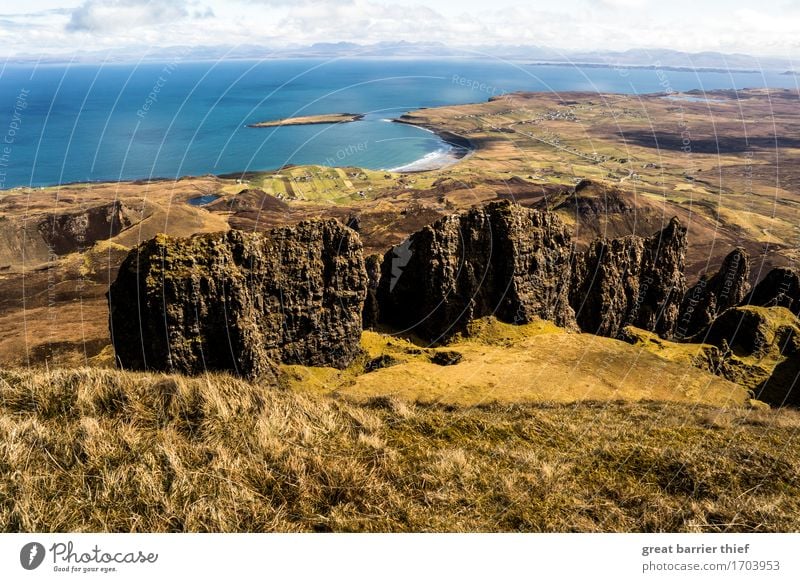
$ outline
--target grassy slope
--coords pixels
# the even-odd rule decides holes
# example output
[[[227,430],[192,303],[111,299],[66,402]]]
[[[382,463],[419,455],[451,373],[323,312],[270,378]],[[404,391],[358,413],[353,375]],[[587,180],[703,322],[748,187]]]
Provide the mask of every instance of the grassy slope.
[[[343,371],[297,366],[285,366],[285,385],[294,390],[338,395],[363,400],[378,396],[397,397],[412,402],[464,405],[491,403],[508,404],[532,402],[569,402],[587,400],[652,400],[710,404],[720,406],[741,406],[749,400],[747,391],[737,385],[693,367],[651,353],[648,348],[594,335],[570,333],[546,321],[519,326],[506,324],[488,318],[474,323],[469,337],[454,341],[443,348],[430,349],[402,338],[367,331],[362,334],[362,345],[368,356]],[[430,357],[438,351],[460,353],[463,359],[455,366],[435,365]],[[390,359],[395,364],[364,373],[365,365],[377,358]]]
[[[195,379],[92,369],[0,372],[0,523],[5,531],[350,531],[477,531],[800,530],[800,454],[792,444],[800,424],[798,412],[644,402],[622,402],[456,407],[414,405],[382,397],[358,404],[342,399],[270,389],[218,375]]]
[[[728,330],[731,337],[736,333],[742,341],[757,335],[764,342],[755,353],[743,353],[738,342],[734,342],[733,350],[726,354],[720,374],[743,387],[752,391],[759,397],[765,381],[780,371],[800,343],[800,320],[784,307],[763,307],[747,305],[736,308],[736,313],[744,315],[749,313],[755,315],[757,324],[740,324]],[[630,327],[626,329],[636,347],[675,363],[711,370],[714,366],[708,350],[716,350],[711,345],[700,343],[676,343],[659,338],[656,334]],[[773,391],[772,398],[780,402],[797,374],[791,369],[791,377],[767,383],[767,390]],[[741,322],[740,315],[733,322]]]

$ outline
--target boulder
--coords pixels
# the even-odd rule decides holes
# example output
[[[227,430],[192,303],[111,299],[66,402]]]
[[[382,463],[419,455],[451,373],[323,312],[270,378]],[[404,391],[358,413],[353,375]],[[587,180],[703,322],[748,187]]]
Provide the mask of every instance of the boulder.
[[[559,325],[575,328],[574,314],[569,304],[572,246],[568,227],[554,214],[533,210],[502,201],[443,218],[415,233],[384,255],[377,293],[381,321],[400,331],[412,332],[428,341],[437,342],[463,331],[471,320],[491,315],[504,322],[527,323],[536,318],[548,319]]]
[[[739,305],[745,298],[749,289],[749,256],[743,248],[737,248],[725,257],[718,271],[709,277],[705,275],[687,291],[681,306],[679,320],[674,335],[678,339],[690,337],[706,329],[717,316],[728,308]]]
[[[344,368],[359,354],[362,311],[367,282],[359,235],[334,220],[305,222],[259,234],[234,231],[175,239],[162,234],[130,251],[108,293],[111,335],[118,363],[123,368],[199,374],[207,370],[224,370],[249,378],[272,377],[274,362]]]
[[[609,337],[619,337],[625,327],[629,325],[657,333],[662,337],[670,337],[676,327],[680,307],[685,291],[684,267],[687,247],[686,230],[676,218],[672,218],[666,228],[648,238],[633,235],[614,239],[596,239],[585,252],[576,256],[570,295],[570,301],[581,329],[586,332]]]

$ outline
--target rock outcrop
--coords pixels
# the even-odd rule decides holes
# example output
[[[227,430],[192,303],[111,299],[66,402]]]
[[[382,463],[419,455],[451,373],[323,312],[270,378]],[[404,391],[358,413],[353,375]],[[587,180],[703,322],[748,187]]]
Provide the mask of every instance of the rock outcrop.
[[[379,323],[379,304],[377,295],[380,282],[381,272],[381,267],[383,259],[382,255],[368,255],[365,259],[365,266],[368,280],[367,287],[367,292],[364,305],[362,321],[364,329],[373,329],[377,327]]]
[[[800,351],[795,351],[774,367],[770,376],[755,389],[754,393],[757,398],[774,406],[800,406]]]
[[[526,323],[536,318],[548,319],[562,326],[575,327],[574,314],[569,304],[572,247],[569,230],[556,215],[520,207],[504,201],[445,217],[409,237],[404,243],[393,248],[384,256],[377,293],[381,321],[399,330],[412,332],[429,341],[439,341],[463,330],[472,319],[493,315],[503,322]]]
[[[757,284],[748,298],[747,303],[752,305],[768,307],[775,306],[785,307],[796,315],[800,315],[800,274],[796,271],[783,267],[779,267],[770,271],[761,282]]]
[[[552,197],[554,200],[544,200],[539,203],[539,207],[548,206],[554,211],[567,211],[572,215],[584,220],[592,217],[599,218],[604,218],[612,214],[632,214],[636,212],[636,208],[629,200],[630,195],[617,187],[600,182],[584,179],[561,195]]]
[[[704,342],[719,347],[725,364],[720,369],[720,375],[753,390],[755,397],[772,405],[778,406],[800,404],[800,369],[800,320],[784,307],[761,307],[749,305],[728,309],[716,318],[704,335]]]
[[[796,320],[789,313],[779,309],[744,306],[727,310],[714,320],[704,337],[705,343],[724,348],[739,356],[760,358],[781,353],[784,345],[800,339],[795,337]]]
[[[745,298],[749,289],[749,257],[744,249],[737,248],[726,256],[719,270],[711,276],[704,276],[687,291],[681,306],[679,319],[675,331],[676,339],[691,337],[707,328],[716,317],[727,309],[739,305]]]
[[[684,265],[687,246],[686,229],[674,217],[663,230],[648,238],[630,236],[614,239],[599,239],[594,241],[585,252],[576,257],[570,295],[570,302],[576,314],[578,324],[583,331],[609,337],[618,337],[627,325],[655,332],[664,337],[670,337],[674,331],[678,320],[679,310],[685,291]]]
[[[48,215],[38,224],[38,229],[42,237],[55,254],[62,255],[84,250],[98,241],[108,239],[118,234],[134,222],[130,216],[130,212],[119,200],[111,203],[89,208],[75,212],[68,212]]]
[[[161,235],[130,251],[108,293],[111,333],[118,363],[124,368],[197,374],[209,370],[226,370],[245,377],[272,377],[274,362],[320,366],[346,367],[359,352],[362,312],[367,283],[359,235],[334,220],[304,222],[294,227],[278,228],[260,235],[236,231],[174,239]]]

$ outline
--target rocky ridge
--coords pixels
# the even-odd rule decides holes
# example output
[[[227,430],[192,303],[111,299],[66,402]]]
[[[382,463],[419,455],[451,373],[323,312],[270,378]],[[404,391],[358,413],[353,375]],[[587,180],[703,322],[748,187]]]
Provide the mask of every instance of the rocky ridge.
[[[775,366],[788,366],[797,359],[797,318],[784,308],[796,307],[796,272],[775,268],[748,296],[749,258],[742,248],[729,253],[716,273],[704,277],[685,292],[686,229],[673,217],[662,231],[648,237],[634,236],[594,240],[584,252],[576,251],[568,228],[555,213],[525,208],[503,200],[443,218],[415,233],[383,255],[364,257],[358,233],[334,220],[306,222],[256,235],[237,231],[179,239],[160,236],[139,246],[128,255],[109,293],[110,326],[119,365],[128,368],[201,373],[207,370],[227,370],[247,377],[274,378],[275,363],[346,367],[360,355],[361,329],[379,326],[394,333],[410,333],[435,345],[457,334],[469,335],[469,322],[491,315],[502,322],[520,324],[543,318],[565,328],[636,342],[632,327],[679,341],[704,337],[704,355],[690,362],[762,393],[771,402],[796,402],[786,396],[791,386],[775,380],[764,390]]]
[[[442,341],[457,333],[463,332],[470,321],[489,315],[509,323],[526,323],[535,318],[548,319],[561,326],[574,328],[576,324],[568,293],[572,265],[572,246],[568,228],[552,213],[543,213],[504,202],[496,202],[466,212],[445,217],[416,233],[387,252],[383,259],[377,293],[380,322],[405,332],[411,332],[431,342]]]
[[[359,351],[362,311],[367,282],[360,240],[356,233],[334,220],[304,222],[294,227],[277,228],[265,234],[249,234],[239,231],[174,239],[161,235],[130,251],[108,293],[111,335],[119,365],[124,368],[170,371],[195,374],[211,370],[225,370],[247,377],[273,377],[273,363],[300,363],[305,365],[343,367],[349,364]]]
[[[576,312],[579,326],[584,331],[608,337],[618,337],[626,325],[631,325],[668,337],[672,335],[678,320],[679,310],[685,291],[684,269],[687,244],[686,229],[674,217],[663,230],[647,238],[633,235],[620,238],[595,240],[585,252],[577,256],[570,293],[571,303]]]

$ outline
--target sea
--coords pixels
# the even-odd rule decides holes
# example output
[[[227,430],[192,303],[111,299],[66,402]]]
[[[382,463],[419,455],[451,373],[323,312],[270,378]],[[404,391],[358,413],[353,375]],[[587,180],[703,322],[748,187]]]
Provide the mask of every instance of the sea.
[[[496,95],[520,90],[554,92],[572,91],[642,93],[771,87],[797,89],[799,78],[776,71],[734,72],[554,65],[467,58],[430,59],[408,58],[191,61],[178,56],[167,62],[114,63],[0,64],[0,189],[28,186],[36,187],[88,181],[131,180],[278,169],[290,164],[317,164],[387,170],[411,169],[450,152],[452,147],[432,132],[390,121],[414,109],[484,101]],[[326,113],[364,113],[363,120],[345,124],[252,128],[247,124],[286,117]]]

